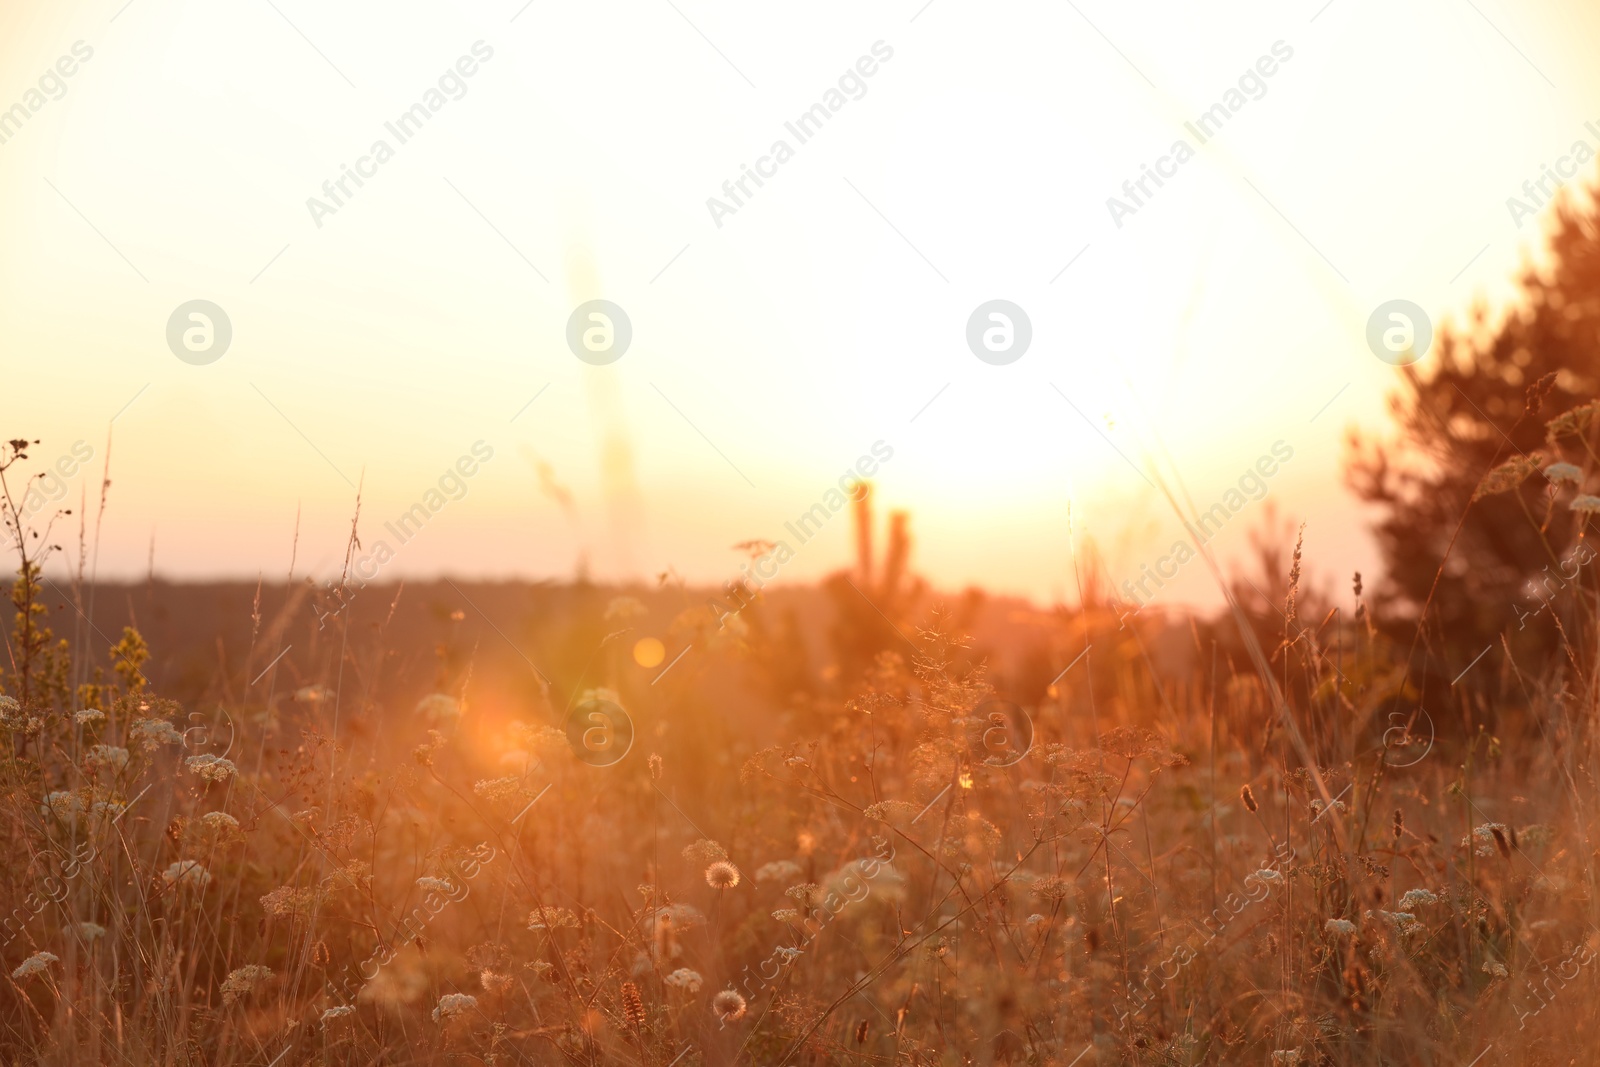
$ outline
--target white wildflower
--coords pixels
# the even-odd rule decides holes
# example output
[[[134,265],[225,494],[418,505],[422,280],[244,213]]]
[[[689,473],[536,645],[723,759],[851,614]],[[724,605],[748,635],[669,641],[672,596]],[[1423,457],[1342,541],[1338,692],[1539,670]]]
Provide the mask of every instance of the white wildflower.
[[[1329,933],[1336,936],[1350,936],[1355,934],[1357,929],[1354,923],[1343,919],[1328,919],[1324,925],[1324,929]]]
[[[416,884],[419,888],[427,892],[437,892],[447,894],[453,894],[456,890],[452,883],[447,880],[427,876],[416,879]]]
[[[212,875],[196,860],[182,860],[172,863],[162,874],[163,880],[170,886],[187,886],[202,890],[212,881]]]
[[[528,926],[532,930],[578,929],[581,924],[575,913],[567,908],[555,906],[544,906],[533,910],[530,914]]]
[[[440,1000],[432,1015],[434,1021],[439,1022],[477,1007],[477,1000],[474,996],[467,994],[445,994]]]
[[[791,861],[783,860],[764,864],[756,870],[754,877],[757,882],[765,882],[770,881],[787,882],[796,879],[803,873],[801,867]]]
[[[1300,1048],[1288,1050],[1277,1050],[1272,1053],[1272,1063],[1276,1065],[1281,1064],[1287,1067],[1297,1067],[1302,1058],[1302,1052]]]
[[[59,957],[47,951],[40,951],[29,957],[12,972],[12,979],[21,979],[46,972],[50,963],[59,962]]]
[[[80,725],[94,725],[105,720],[105,713],[97,709],[77,710],[74,714],[74,721]]]
[[[698,993],[703,982],[702,976],[697,972],[687,968],[678,968],[664,978],[665,984],[681,989],[690,994]]]
[[[146,718],[135,721],[127,732],[129,741],[147,750],[163,744],[178,745],[183,744],[183,736],[168,720],[157,718]]]
[[[1495,823],[1487,823],[1474,828],[1470,838],[1463,838],[1460,843],[1461,847],[1467,847],[1471,845],[1476,855],[1481,856],[1492,856],[1496,854],[1497,846],[1494,830],[1498,829],[1503,837],[1507,831],[1505,824]]]
[[[1420,906],[1437,904],[1439,899],[1437,895],[1426,889],[1418,888],[1409,891],[1401,897],[1399,905],[1404,912],[1409,912]]]
[[[46,816],[54,816],[63,820],[69,820],[85,811],[84,799],[78,793],[70,791],[55,791],[45,796],[40,812]]]
[[[496,779],[480,780],[474,784],[473,790],[476,795],[490,801],[495,801],[509,798],[517,794],[522,780],[520,776],[513,775]]]
[[[253,993],[258,986],[272,977],[272,971],[267,967],[253,964],[231,971],[221,986],[224,1004],[230,1004]]]
[[[204,754],[189,757],[186,761],[186,767],[208,781],[223,782],[238,771],[236,766],[229,760],[210,754]]]
[[[90,747],[85,754],[84,763],[91,768],[108,767],[118,771],[125,768],[129,762],[130,754],[128,749],[104,744],[97,744]]]
[[[330,1024],[342,1019],[354,1013],[357,1009],[352,1005],[343,1005],[330,1008],[321,1014],[321,1021],[325,1029]]]
[[[230,814],[222,811],[212,811],[202,816],[200,821],[209,829],[218,833],[225,833],[239,830],[239,824],[236,818]]]
[[[1509,973],[1504,964],[1497,961],[1490,960],[1484,962],[1481,967],[1482,972],[1498,978],[1507,978]]]
[[[1555,462],[1546,467],[1543,473],[1553,483],[1566,483],[1577,485],[1581,482],[1582,474],[1581,469],[1576,465],[1566,462]]]
[[[1283,878],[1282,873],[1270,868],[1265,868],[1255,871],[1253,877],[1262,882],[1270,884],[1281,882]]]
[[[116,818],[126,809],[126,804],[116,801],[108,801],[102,800],[93,803],[91,810],[94,815],[105,817]]]
[[[1581,494],[1573,498],[1569,505],[1570,510],[1583,514],[1591,514],[1600,512],[1600,496]]]
[[[77,924],[78,933],[85,941],[93,941],[106,935],[106,928],[94,922],[85,921]]]

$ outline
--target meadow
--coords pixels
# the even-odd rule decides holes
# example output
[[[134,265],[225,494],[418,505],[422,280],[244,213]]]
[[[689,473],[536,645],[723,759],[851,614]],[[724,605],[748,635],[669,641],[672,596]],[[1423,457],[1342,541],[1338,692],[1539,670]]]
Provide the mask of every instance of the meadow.
[[[1233,581],[1233,608],[1215,616],[1119,609],[1092,553],[1081,554],[1081,604],[1031,612],[977,594],[943,597],[913,577],[907,517],[894,517],[886,547],[813,589],[748,590],[742,612],[666,578],[655,587],[370,585],[336,614],[342,591],[302,579],[222,587],[92,584],[80,568],[42,578],[43,540],[24,538],[4,675],[4,967],[0,1038],[6,1062],[211,1064],[410,1063],[711,1065],[850,1064],[1548,1064],[1593,1062],[1595,985],[1593,724],[1597,641],[1586,508],[1567,471],[1516,458],[1485,476],[1472,507],[1508,507],[1524,491],[1549,498],[1540,534],[1565,565],[1531,611],[1507,604],[1497,642],[1483,652],[1386,612],[1361,586],[1310,588],[1300,543],[1266,545],[1254,581]],[[5,477],[15,487],[31,444],[14,441]],[[1593,428],[1582,411],[1565,416],[1587,448]],[[853,518],[871,531],[870,495]]]

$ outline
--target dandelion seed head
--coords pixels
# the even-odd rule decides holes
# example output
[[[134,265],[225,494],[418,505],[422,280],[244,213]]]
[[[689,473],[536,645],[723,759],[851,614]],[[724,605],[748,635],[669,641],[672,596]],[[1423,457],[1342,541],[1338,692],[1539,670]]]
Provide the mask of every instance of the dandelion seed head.
[[[732,989],[726,989],[716,994],[712,999],[711,1006],[714,1013],[724,1022],[729,1022],[739,1019],[745,1014],[747,1006],[746,1000],[736,991]]]
[[[737,886],[740,881],[740,872],[732,863],[725,861],[718,861],[709,865],[705,871],[705,877],[707,882],[712,888],[720,890],[730,889]]]

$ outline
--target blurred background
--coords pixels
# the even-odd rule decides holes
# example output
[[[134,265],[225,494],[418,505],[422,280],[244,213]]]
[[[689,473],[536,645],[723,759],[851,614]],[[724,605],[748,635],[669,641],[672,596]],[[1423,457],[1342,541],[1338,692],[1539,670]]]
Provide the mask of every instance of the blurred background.
[[[369,544],[480,440],[494,455],[384,568],[384,577],[652,580],[665,571],[704,585],[737,577],[746,539],[776,539],[879,440],[894,450],[874,478],[879,506],[915,515],[918,572],[942,589],[975,584],[1042,603],[1078,601],[1070,544],[1092,538],[1114,585],[1164,555],[1184,530],[1155,483],[1181,483],[1204,511],[1280,440],[1294,455],[1210,546],[1228,562],[1252,556],[1251,533],[1307,521],[1307,568],[1322,582],[1379,566],[1370,510],[1346,488],[1347,432],[1391,433],[1384,399],[1409,372],[1375,358],[1365,339],[1369,315],[1386,300],[1413,300],[1441,331],[1481,302],[1503,315],[1519,268],[1540,258],[1551,211],[1517,223],[1506,202],[1581,141],[1600,148],[1600,76],[1592,62],[1600,11],[1580,3],[1314,1],[1230,6],[923,2],[756,10],[715,0],[654,0],[573,7],[539,0],[455,5],[144,0],[63,6],[20,0],[0,10],[0,108],[14,108],[0,152],[0,325],[6,432],[41,439],[36,460],[91,449],[64,502],[94,504],[109,443],[111,488],[96,561],[102,579],[246,577],[340,571],[360,486],[360,537]],[[564,339],[574,307],[600,297],[626,310],[633,341],[618,361],[598,367],[576,358]],[[1014,301],[1032,322],[1029,350],[1004,367],[980,361],[966,344],[967,318],[990,299]],[[192,299],[223,308],[233,335],[220,359],[194,366],[168,348],[168,318]],[[851,522],[842,512],[782,570],[781,582],[814,580],[853,559]],[[806,144],[785,129],[876,48],[892,53]],[[1187,130],[1277,46],[1293,53],[1203,146]],[[1119,226],[1106,204],[1183,138],[1198,152]],[[733,214],[716,221],[706,205],[783,138],[795,151]],[[394,151],[331,215],[307,208],[381,139]],[[387,128],[475,52],[474,74],[449,80],[426,124],[403,144]],[[1218,585],[1196,564],[1160,591],[1163,604],[1216,604]],[[40,79],[76,54],[71,76]]]

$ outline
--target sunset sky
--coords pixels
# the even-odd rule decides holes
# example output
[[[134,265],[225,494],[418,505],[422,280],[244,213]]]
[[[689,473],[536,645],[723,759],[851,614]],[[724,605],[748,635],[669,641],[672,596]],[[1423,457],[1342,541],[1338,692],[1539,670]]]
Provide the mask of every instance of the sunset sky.
[[[738,573],[737,541],[776,539],[881,440],[893,452],[874,476],[881,505],[913,512],[917,568],[935,583],[1074,600],[1069,538],[1093,537],[1117,582],[1164,553],[1183,529],[1150,483],[1159,469],[1207,508],[1281,440],[1294,454],[1213,542],[1221,556],[1241,557],[1267,508],[1305,522],[1312,574],[1341,583],[1376,560],[1340,474],[1347,428],[1385,429],[1384,398],[1400,373],[1367,348],[1367,318],[1384,301],[1413,300],[1441,324],[1483,298],[1501,305],[1548,218],[1515,223],[1506,202],[1581,142],[1600,149],[1600,9],[1579,0],[1239,3],[1226,13],[1181,3],[820,3],[778,10],[711,0],[316,5],[300,0],[107,0],[91,4],[13,0],[0,9],[0,326],[5,436],[37,437],[46,464],[85,441],[94,459],[66,482],[70,507],[95,490],[112,428],[111,490],[99,557],[101,576],[144,575],[153,537],[155,571],[174,578],[283,574],[300,510],[299,571],[337,572],[359,483],[367,544],[473,452],[493,451],[381,571],[386,576],[552,577],[649,578],[671,567],[691,581],[719,582]],[[995,298],[1025,309],[1033,341],[1016,362],[992,366],[967,348],[968,316]],[[568,317],[595,298],[625,309],[633,341],[616,362],[591,366],[567,348]],[[189,300],[213,301],[232,322],[228,351],[199,365],[168,349],[168,318]],[[784,567],[781,581],[817,578],[848,559],[848,520],[840,515]],[[1195,150],[1133,214],[1115,218],[1107,203],[1183,139]],[[729,215],[706,205],[783,140],[790,151]],[[1203,144],[1187,128],[1231,93],[1244,101]],[[1192,566],[1162,598],[1207,603],[1211,579]],[[804,144],[786,125],[831,96],[842,103]],[[387,144],[335,206],[323,189]],[[428,117],[402,141],[389,127],[419,103]]]

